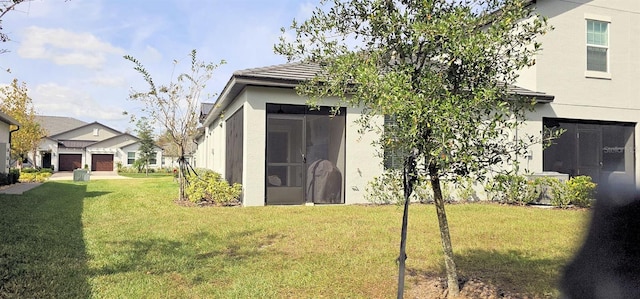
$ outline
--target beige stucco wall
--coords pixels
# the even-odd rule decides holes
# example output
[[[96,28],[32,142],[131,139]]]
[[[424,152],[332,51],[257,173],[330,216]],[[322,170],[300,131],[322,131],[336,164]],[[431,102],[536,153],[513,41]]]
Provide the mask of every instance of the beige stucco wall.
[[[71,140],[94,141],[98,141],[107,139],[122,134],[100,124],[95,123],[58,135],[54,137],[59,140]],[[97,135],[94,135],[94,129],[97,129]]]
[[[10,147],[9,140],[10,125],[4,122],[0,122],[0,172],[4,173],[8,173],[10,161],[9,160],[9,155],[7,155],[7,151]]]
[[[554,103],[539,105],[535,112],[528,114],[529,123],[521,132],[539,136],[542,129],[542,118],[546,117],[591,120],[632,122],[636,123],[640,121],[640,85],[637,81],[640,77],[640,8],[640,1],[604,0],[586,0],[570,1],[538,0],[537,12],[548,17],[549,23],[556,28],[541,39],[543,50],[536,58],[537,63],[535,69],[524,71],[517,85],[534,90],[548,93],[555,96]],[[609,21],[609,64],[610,72],[606,74],[595,74],[586,72],[586,18]],[[542,171],[542,145],[537,145],[531,148],[531,157],[520,161],[531,171],[536,172]],[[636,126],[636,147],[640,146],[640,127]],[[636,165],[636,182],[639,182],[640,174]],[[640,153],[636,152],[636,161],[640,160]]]

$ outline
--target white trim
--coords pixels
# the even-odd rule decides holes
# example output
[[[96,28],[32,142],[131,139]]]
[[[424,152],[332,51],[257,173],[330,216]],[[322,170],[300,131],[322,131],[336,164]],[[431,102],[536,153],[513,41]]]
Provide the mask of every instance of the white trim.
[[[610,72],[606,72],[592,71],[586,70],[585,72],[585,76],[586,78],[601,79],[611,80],[612,78],[612,76]]]
[[[593,20],[598,21],[606,22],[611,23],[612,18],[609,16],[598,15],[589,13],[585,13],[584,16],[585,19]]]

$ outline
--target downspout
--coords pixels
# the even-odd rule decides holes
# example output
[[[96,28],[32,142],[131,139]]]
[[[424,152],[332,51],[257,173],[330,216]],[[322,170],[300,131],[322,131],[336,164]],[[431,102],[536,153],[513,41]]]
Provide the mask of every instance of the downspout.
[[[16,129],[12,130],[10,130],[9,135],[9,159],[10,157],[11,151],[12,137],[12,133],[19,131],[20,127],[19,125],[16,125]],[[9,161],[11,162],[10,158]],[[10,164],[11,166],[11,163]]]
[[[20,128],[20,126],[16,125],[17,128],[13,130],[12,129],[9,133],[9,143],[11,144],[12,137],[12,133],[18,131]]]

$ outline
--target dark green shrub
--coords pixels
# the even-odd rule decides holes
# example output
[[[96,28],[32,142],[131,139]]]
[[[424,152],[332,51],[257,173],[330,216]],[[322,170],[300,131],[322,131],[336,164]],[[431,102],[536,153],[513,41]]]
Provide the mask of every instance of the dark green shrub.
[[[20,170],[18,169],[11,169],[8,175],[8,183],[11,184],[17,183],[19,180],[20,174]]]
[[[38,172],[38,170],[34,168],[26,167],[20,170],[21,173],[34,173]]]
[[[9,185],[9,181],[8,174],[4,173],[0,173],[0,186]]]
[[[52,174],[53,172],[53,168],[42,168],[37,172],[40,173],[48,173]]]
[[[220,174],[211,170],[199,169],[195,173],[191,173],[186,177],[189,183],[185,191],[188,198],[191,202],[198,203],[210,202],[219,205],[232,205],[239,204],[239,200],[242,190],[241,185],[236,183],[232,185],[230,185],[224,180]]]

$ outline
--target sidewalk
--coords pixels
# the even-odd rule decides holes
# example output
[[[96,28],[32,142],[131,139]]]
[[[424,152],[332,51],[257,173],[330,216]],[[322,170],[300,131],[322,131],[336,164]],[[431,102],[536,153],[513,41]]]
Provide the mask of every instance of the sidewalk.
[[[118,175],[118,173],[114,171],[91,171],[89,180],[116,179],[131,179],[131,178]],[[48,179],[52,181],[61,180],[73,180],[73,171],[63,171],[61,172],[56,172]]]
[[[20,195],[27,191],[28,191],[41,185],[43,183],[18,183],[6,186],[0,187],[0,194]],[[131,178],[118,175],[117,172],[101,171],[95,171],[90,173],[90,180],[115,179],[131,179]],[[52,181],[63,180],[73,180],[73,172],[56,172],[48,179]]]
[[[4,186],[0,190],[0,194],[20,195],[27,191],[28,191],[41,185],[43,183],[17,183],[8,186]]]

